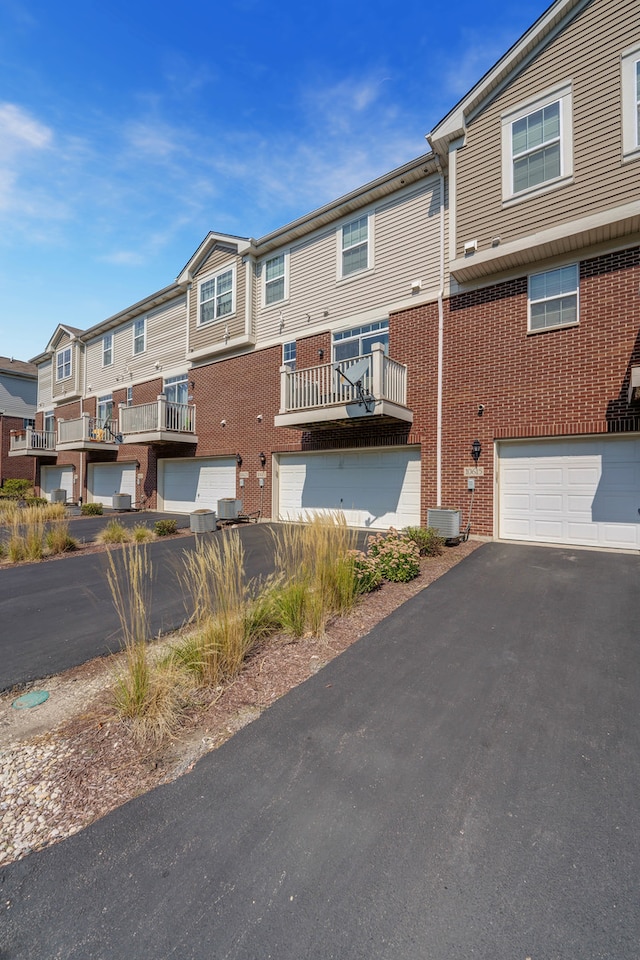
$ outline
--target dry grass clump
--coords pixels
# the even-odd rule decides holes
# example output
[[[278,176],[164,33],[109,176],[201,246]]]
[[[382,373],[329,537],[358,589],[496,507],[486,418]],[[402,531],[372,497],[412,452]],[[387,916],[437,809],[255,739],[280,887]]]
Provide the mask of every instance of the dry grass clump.
[[[70,535],[68,523],[58,522],[48,528],[45,535],[45,541],[48,552],[54,554],[59,554],[75,550],[78,545],[77,540]]]
[[[100,532],[95,541],[106,544],[124,544],[130,542],[131,538],[130,534],[126,527],[116,519],[111,519]]]

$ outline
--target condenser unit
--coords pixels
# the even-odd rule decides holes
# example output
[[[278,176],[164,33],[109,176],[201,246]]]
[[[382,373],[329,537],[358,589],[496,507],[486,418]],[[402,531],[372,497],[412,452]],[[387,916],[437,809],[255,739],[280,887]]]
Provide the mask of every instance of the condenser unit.
[[[461,515],[461,511],[456,509],[434,508],[427,511],[427,526],[435,529],[441,537],[447,540],[460,537]]]
[[[242,501],[234,498],[223,498],[218,500],[217,515],[220,520],[236,520],[241,512],[242,510]]]

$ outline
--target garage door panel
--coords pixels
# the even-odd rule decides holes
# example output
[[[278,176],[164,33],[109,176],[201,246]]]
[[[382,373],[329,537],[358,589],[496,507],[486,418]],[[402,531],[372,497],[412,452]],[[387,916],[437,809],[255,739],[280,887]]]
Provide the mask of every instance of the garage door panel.
[[[73,469],[72,465],[66,465],[62,466],[41,466],[41,491],[43,496],[50,502],[52,491],[56,489],[64,489],[66,494],[66,499],[69,501],[73,500]]]
[[[159,478],[160,508],[167,512],[188,513],[198,509],[210,509],[216,511],[218,500],[236,496],[236,460],[230,456],[219,458],[185,458],[178,460],[160,460],[158,464]]]
[[[502,538],[616,547],[640,548],[640,439],[636,437],[616,437],[550,441],[526,441],[502,445],[499,449],[499,533]]]
[[[349,525],[385,529],[391,526],[403,526],[420,523],[420,451],[387,451],[284,455],[280,458],[279,515],[281,519],[302,519],[306,516],[342,510]]]
[[[117,494],[127,494],[131,496],[133,504],[136,500],[136,465],[132,463],[110,463],[106,464],[92,463],[88,466],[87,484],[88,488],[88,498],[90,502],[100,502],[109,509],[113,506],[113,496]]]

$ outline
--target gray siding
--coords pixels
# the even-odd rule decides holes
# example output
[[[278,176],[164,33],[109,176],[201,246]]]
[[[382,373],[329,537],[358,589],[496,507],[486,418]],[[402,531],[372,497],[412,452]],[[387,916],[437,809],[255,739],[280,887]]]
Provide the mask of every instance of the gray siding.
[[[622,136],[620,58],[622,51],[640,40],[640,7],[637,0],[594,0],[561,34],[469,125],[466,144],[458,153],[456,255],[461,257],[465,240],[478,239],[478,250],[488,249],[493,237],[500,236],[503,243],[583,216],[637,199],[640,170],[639,162],[622,163]],[[572,84],[574,165],[573,182],[537,197],[523,200],[506,208],[502,206],[501,114],[554,86],[568,81]]]
[[[212,353],[224,349],[227,341],[245,337],[246,330],[246,303],[247,293],[243,257],[223,249],[214,249],[195,275],[191,286],[189,316],[189,354],[211,348]],[[210,275],[235,267],[235,308],[232,315],[200,326],[198,322],[199,308],[198,283]],[[225,337],[225,328],[229,330],[229,338]]]
[[[25,418],[35,418],[37,392],[37,381],[0,373],[0,412],[7,416],[13,416]]]

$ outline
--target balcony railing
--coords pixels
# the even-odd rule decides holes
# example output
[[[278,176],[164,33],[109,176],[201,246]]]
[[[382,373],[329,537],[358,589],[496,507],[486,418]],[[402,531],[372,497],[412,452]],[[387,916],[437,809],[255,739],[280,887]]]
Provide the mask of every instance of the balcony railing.
[[[130,406],[120,405],[119,412],[119,428],[125,442],[149,442],[184,438],[195,443],[195,406],[191,404],[170,402],[161,394],[154,402]]]
[[[11,430],[10,435],[9,455],[31,455],[40,456],[54,455],[56,451],[56,437],[53,431],[36,430],[30,427],[20,430]]]
[[[329,363],[295,371],[286,366],[281,368],[281,409],[275,419],[276,426],[305,426],[325,422],[377,415],[411,422],[412,416],[406,407],[407,395],[407,366],[386,356],[382,345],[375,344],[370,354],[334,364]]]
[[[87,450],[104,449],[108,450],[114,448],[117,442],[117,421],[111,418],[95,418],[84,412],[80,417],[67,420],[58,420],[57,450]]]

